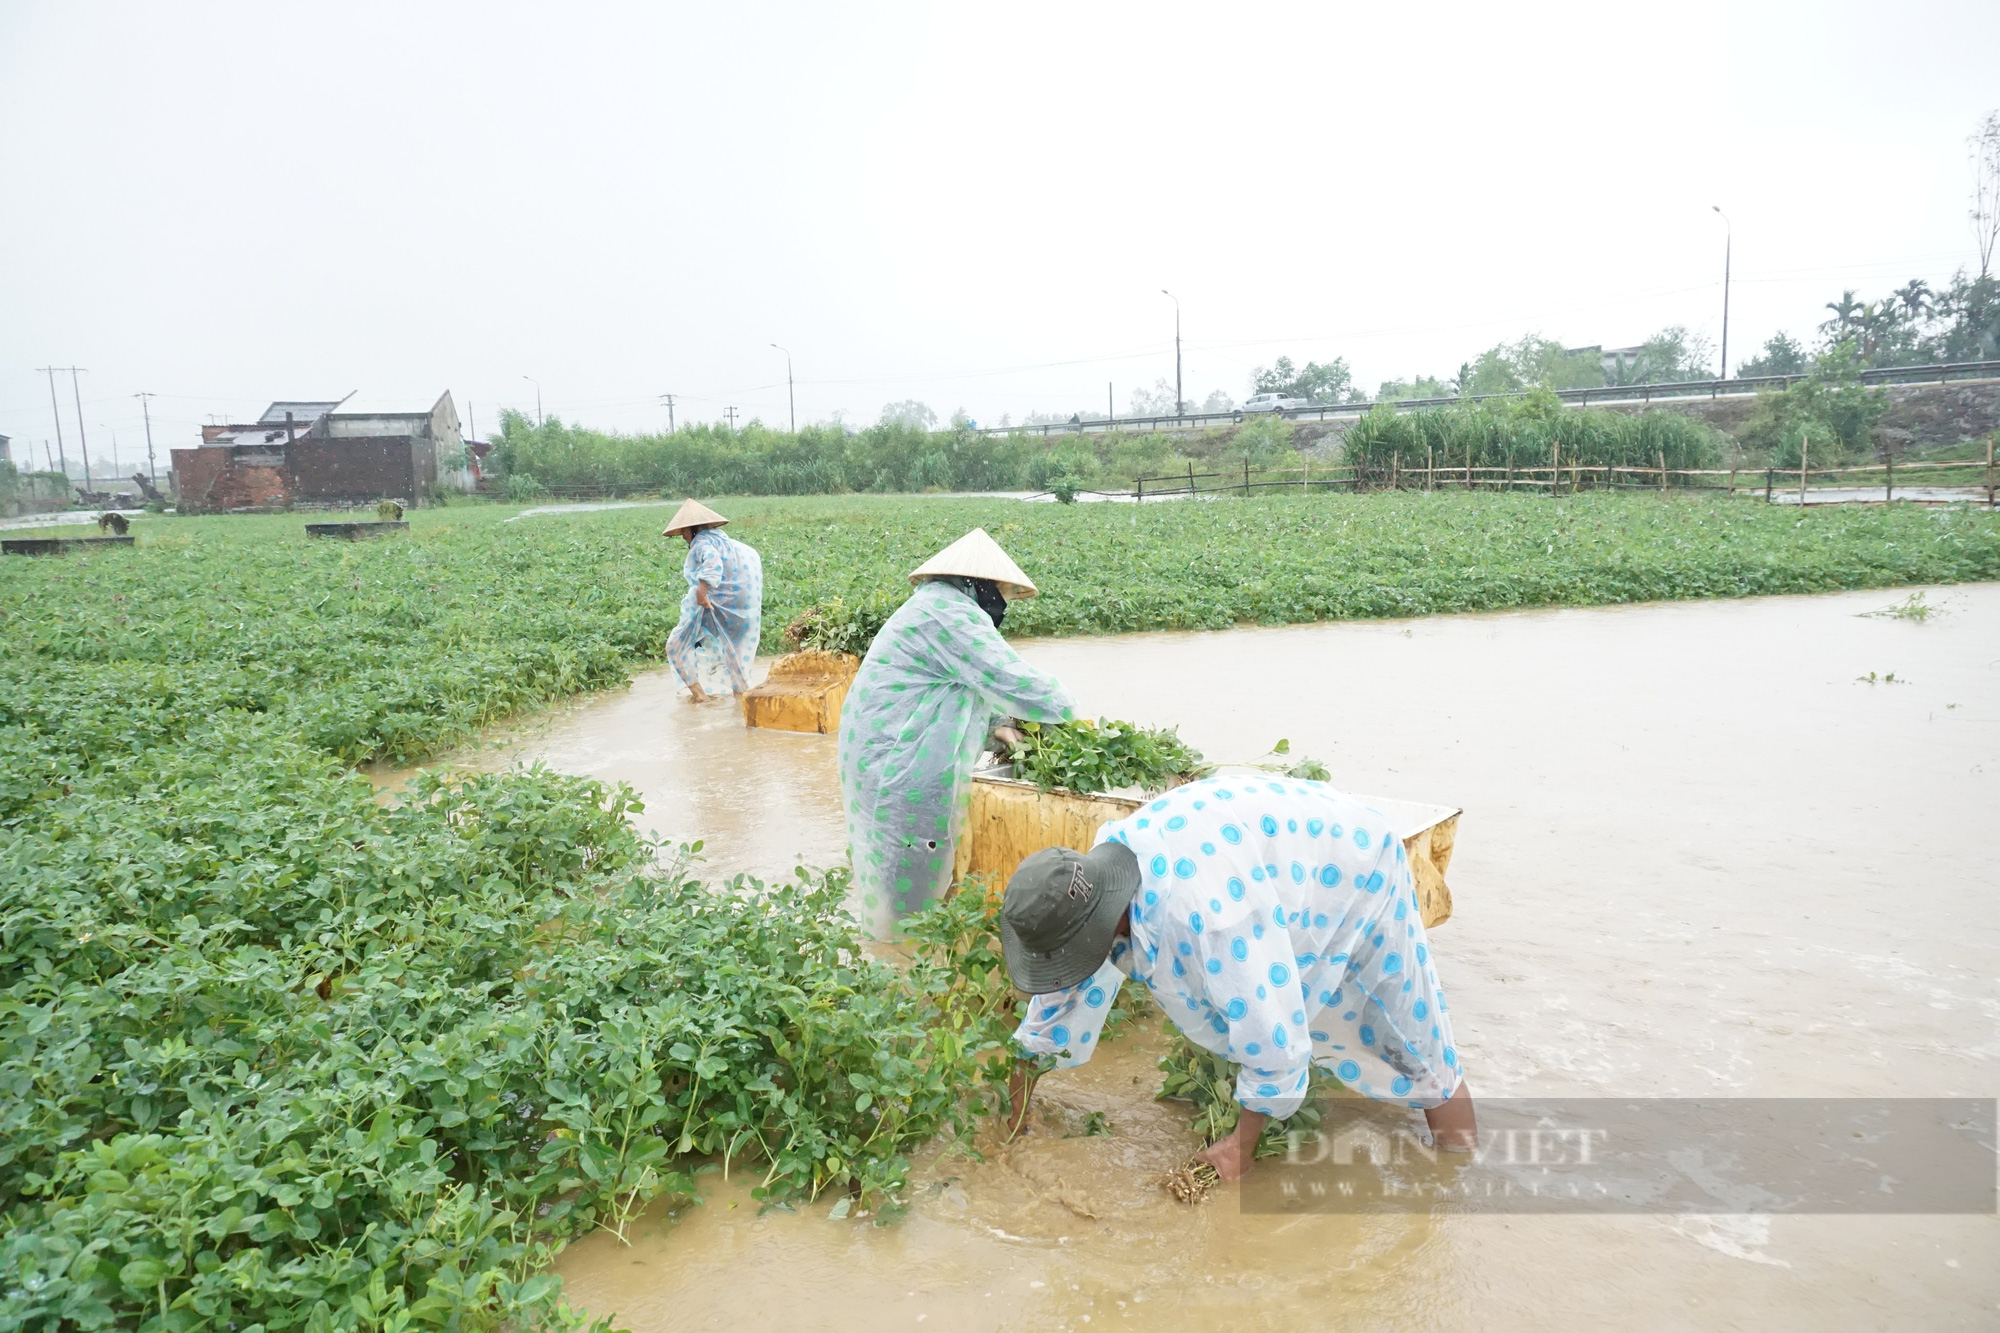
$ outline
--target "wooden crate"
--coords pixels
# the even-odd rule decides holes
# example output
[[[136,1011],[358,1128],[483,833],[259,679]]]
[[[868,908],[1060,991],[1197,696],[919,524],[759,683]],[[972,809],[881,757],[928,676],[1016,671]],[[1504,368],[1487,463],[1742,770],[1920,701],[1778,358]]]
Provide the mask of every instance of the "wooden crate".
[[[997,899],[1020,862],[1034,852],[1050,846],[1066,846],[1082,851],[1090,848],[1101,825],[1127,816],[1142,806],[1139,800],[1103,795],[1083,795],[1060,790],[1043,793],[1032,783],[1001,776],[974,775],[966,828],[958,841],[954,861],[954,882],[976,875],[985,877],[989,895]]]
[[[984,877],[989,895],[997,899],[1020,862],[1034,852],[1053,845],[1088,851],[1102,825],[1137,811],[1144,801],[1108,795],[1081,795],[1065,791],[1040,792],[1034,784],[991,773],[974,775],[966,828],[956,847],[953,881],[977,875]],[[1444,876],[1454,849],[1460,808],[1356,795],[1355,799],[1382,812],[1395,827],[1412,830],[1402,839],[1412,867],[1418,904],[1427,929],[1442,923],[1452,914],[1452,897]]]
[[[1412,871],[1417,900],[1425,927],[1432,928],[1449,919],[1453,909],[1452,895],[1444,877],[1454,849],[1461,808],[1369,796],[1355,796],[1357,800],[1383,813],[1394,827],[1407,830],[1402,840]]]
[[[837,734],[844,700],[860,665],[860,659],[849,654],[809,651],[785,655],[774,662],[765,682],[744,694],[742,702],[746,726],[806,733]]]

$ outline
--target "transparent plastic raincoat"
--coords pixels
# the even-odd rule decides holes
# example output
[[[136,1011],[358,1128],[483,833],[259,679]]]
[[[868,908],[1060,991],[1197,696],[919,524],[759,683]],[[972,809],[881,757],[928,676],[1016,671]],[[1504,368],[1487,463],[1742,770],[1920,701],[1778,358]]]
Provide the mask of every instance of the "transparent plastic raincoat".
[[[689,546],[683,570],[688,586],[677,625],[667,640],[666,658],[684,683],[697,684],[708,693],[740,693],[747,690],[761,631],[762,577],[761,558],[754,549],[714,528],[696,533]],[[695,599],[696,583],[707,583],[711,606],[703,609]]]
[[[1140,982],[1192,1043],[1239,1065],[1235,1099],[1247,1108],[1283,1119],[1298,1111],[1316,1064],[1367,1097],[1419,1109],[1435,1108],[1453,1097],[1465,1073],[1401,836],[1380,812],[1328,784],[1258,775],[1217,777],[1178,787],[1127,818],[1102,825],[1095,842],[1121,841],[1137,856],[1142,882],[1131,908],[1129,946],[1117,948],[1093,976],[1066,990],[1033,997],[1015,1038],[1027,1054],[1058,1054],[1058,1066],[1079,1065],[1091,1058],[1120,985],[1127,975]]]
[[[990,729],[1009,718],[1047,722],[1071,720],[1074,702],[1055,678],[1020,659],[970,594],[942,582],[924,582],[883,627],[870,649],[843,705],[839,758],[852,861],[865,923],[878,938],[888,938],[898,919],[929,904],[947,887],[969,797],[970,773]]]

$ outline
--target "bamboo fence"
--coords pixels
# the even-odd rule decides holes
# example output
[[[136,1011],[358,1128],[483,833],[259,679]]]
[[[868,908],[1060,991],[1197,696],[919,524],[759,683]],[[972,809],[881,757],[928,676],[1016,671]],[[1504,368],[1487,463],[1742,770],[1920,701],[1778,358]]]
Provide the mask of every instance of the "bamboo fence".
[[[1130,494],[1134,501],[1182,496],[1328,491],[1418,490],[1428,492],[1449,488],[1503,492],[1522,490],[1558,495],[1588,490],[1699,490],[1732,494],[1761,494],[1770,503],[1782,494],[1806,503],[1813,491],[1881,491],[1880,497],[1856,496],[1822,502],[1893,502],[1899,489],[1947,487],[1984,493],[1984,505],[1995,508],[2000,482],[1996,475],[1994,443],[1988,442],[1984,463],[1976,459],[1899,462],[1892,457],[1882,462],[1840,467],[1812,467],[1809,447],[1799,467],[1751,469],[1673,468],[1662,457],[1654,467],[1563,462],[1559,445],[1547,464],[1488,467],[1442,465],[1428,452],[1419,465],[1406,465],[1399,454],[1392,455],[1388,466],[1306,464],[1299,468],[1196,473],[1191,463],[1185,473],[1136,479]],[[1932,497],[1905,495],[1906,499],[1924,500]]]

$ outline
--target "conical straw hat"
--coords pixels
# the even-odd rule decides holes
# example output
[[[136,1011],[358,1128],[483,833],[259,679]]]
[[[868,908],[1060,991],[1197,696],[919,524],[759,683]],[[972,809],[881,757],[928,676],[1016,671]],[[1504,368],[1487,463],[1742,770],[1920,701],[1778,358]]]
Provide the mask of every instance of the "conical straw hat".
[[[1036,596],[1039,590],[983,528],[976,528],[927,560],[909,576],[913,584],[928,577],[955,576],[990,579],[998,584],[1004,597],[1013,600]]]
[[[693,499],[687,499],[677,511],[662,535],[671,535],[678,531],[693,527],[726,524],[729,520]]]

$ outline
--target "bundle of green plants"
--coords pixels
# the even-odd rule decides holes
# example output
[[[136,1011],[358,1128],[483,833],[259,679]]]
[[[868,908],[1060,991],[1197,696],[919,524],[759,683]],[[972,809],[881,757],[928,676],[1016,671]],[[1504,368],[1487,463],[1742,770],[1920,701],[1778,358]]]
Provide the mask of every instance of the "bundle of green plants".
[[[783,630],[783,640],[795,650],[831,652],[863,657],[882,627],[895,609],[884,595],[850,600],[836,595],[823,603],[810,606],[793,617]]]
[[[1154,791],[1189,780],[1207,771],[1202,756],[1178,737],[1177,729],[1145,729],[1128,722],[1101,719],[1059,723],[1024,723],[1019,728],[1024,738],[1013,750],[1014,774],[1048,792],[1058,788],[1080,793],[1097,793],[1130,786]]]
[[[1157,1062],[1163,1076],[1158,1099],[1182,1099],[1192,1104],[1191,1126],[1209,1144],[1234,1131],[1243,1111],[1236,1099],[1236,1082],[1240,1065],[1193,1044],[1176,1029],[1168,1053]],[[1310,1094],[1297,1112],[1285,1119],[1270,1119],[1261,1132],[1253,1155],[1259,1159],[1281,1154],[1286,1150],[1288,1133],[1317,1131],[1322,1113]],[[1315,1067],[1313,1078],[1316,1084],[1327,1077]]]

